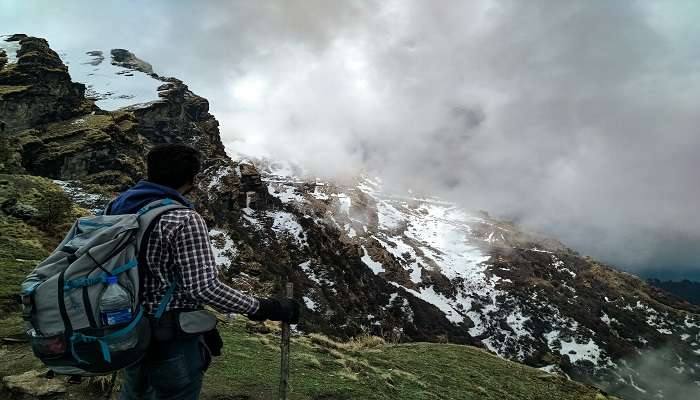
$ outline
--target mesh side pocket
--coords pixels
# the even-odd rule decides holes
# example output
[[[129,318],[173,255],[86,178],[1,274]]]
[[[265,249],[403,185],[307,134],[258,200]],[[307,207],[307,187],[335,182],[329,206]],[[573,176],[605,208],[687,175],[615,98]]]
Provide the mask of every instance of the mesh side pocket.
[[[68,350],[68,344],[64,334],[49,336],[39,336],[31,335],[30,341],[32,349],[36,356],[41,359],[50,360],[63,358]]]

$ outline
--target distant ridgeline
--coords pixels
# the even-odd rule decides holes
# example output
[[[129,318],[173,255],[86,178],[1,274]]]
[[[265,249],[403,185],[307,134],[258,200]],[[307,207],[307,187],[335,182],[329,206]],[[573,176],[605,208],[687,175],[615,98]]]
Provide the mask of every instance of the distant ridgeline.
[[[194,145],[204,154],[204,170],[191,197],[209,224],[218,266],[232,285],[261,296],[280,294],[283,280],[294,282],[295,295],[304,305],[304,320],[297,328],[303,332],[317,332],[343,339],[371,334],[393,342],[444,342],[479,346],[502,357],[597,386],[631,400],[700,398],[700,308],[636,277],[579,254],[558,241],[529,232],[483,213],[472,213],[438,199],[388,194],[378,179],[363,176],[346,185],[306,177],[296,166],[268,160],[230,160],[223,148],[216,119],[208,111],[208,101],[191,92],[180,80],[158,76],[152,66],[125,50],[87,52],[85,57],[55,53],[44,39],[16,35],[0,38],[0,229],[0,271],[13,271],[10,278],[18,282],[34,260],[42,257],[41,245],[50,248],[50,238],[43,237],[46,224],[56,219],[56,210],[41,208],[51,187],[69,196],[81,213],[100,208],[110,197],[143,177],[145,152],[156,143],[178,142]],[[0,299],[17,286],[0,278]]]
[[[690,281],[691,280],[671,281],[662,281],[658,279],[646,279],[649,284],[662,289],[679,297],[691,303],[691,304],[700,305],[700,282]]]

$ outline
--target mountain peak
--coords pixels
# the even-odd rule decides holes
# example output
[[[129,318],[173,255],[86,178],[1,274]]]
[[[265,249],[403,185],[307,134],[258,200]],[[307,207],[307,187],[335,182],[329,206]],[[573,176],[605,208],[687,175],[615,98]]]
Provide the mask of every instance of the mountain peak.
[[[0,40],[0,117],[5,128],[0,138],[0,173],[39,175],[56,180],[79,206],[93,210],[143,176],[145,150],[158,143],[185,142],[202,150],[204,166],[192,198],[211,226],[217,261],[229,283],[261,296],[280,294],[283,281],[294,282],[296,296],[305,306],[305,317],[298,330],[345,338],[374,334],[394,342],[428,341],[478,345],[502,357],[549,371],[560,371],[576,379],[634,398],[651,399],[672,391],[674,386],[700,381],[700,316],[697,308],[653,288],[639,278],[580,255],[557,240],[529,232],[515,224],[438,199],[386,192],[380,180],[362,175],[352,182],[330,182],[303,174],[301,169],[280,160],[232,160],[227,156],[207,100],[193,93],[181,80],[156,75],[150,65],[124,49],[110,50],[110,63],[101,49],[74,55],[54,52],[43,39],[14,34]],[[657,370],[669,371],[662,380]]]

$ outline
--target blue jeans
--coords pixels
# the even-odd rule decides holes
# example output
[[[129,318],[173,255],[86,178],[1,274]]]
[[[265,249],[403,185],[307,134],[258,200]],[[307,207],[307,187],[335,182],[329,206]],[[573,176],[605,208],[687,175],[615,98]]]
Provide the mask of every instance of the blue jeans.
[[[199,398],[204,372],[208,366],[210,357],[202,341],[201,335],[189,338],[179,338],[166,341],[153,341],[146,355],[142,361],[124,370],[124,381],[119,398],[121,400],[195,400]]]

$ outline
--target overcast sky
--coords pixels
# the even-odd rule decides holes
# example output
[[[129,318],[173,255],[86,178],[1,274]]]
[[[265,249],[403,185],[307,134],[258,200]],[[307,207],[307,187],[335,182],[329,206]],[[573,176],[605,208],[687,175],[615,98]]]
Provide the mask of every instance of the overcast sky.
[[[636,272],[665,271],[665,276],[700,276],[699,182],[700,118],[700,2],[694,1],[375,1],[113,1],[4,1],[0,1],[0,26],[4,33],[21,32],[47,38],[54,49],[72,51],[125,47],[153,64],[157,73],[182,78],[197,93],[209,99],[230,154],[243,153],[296,161],[324,176],[346,177],[364,171],[381,176],[399,191],[408,188],[452,199],[471,209],[483,209],[554,236],[583,253]]]

